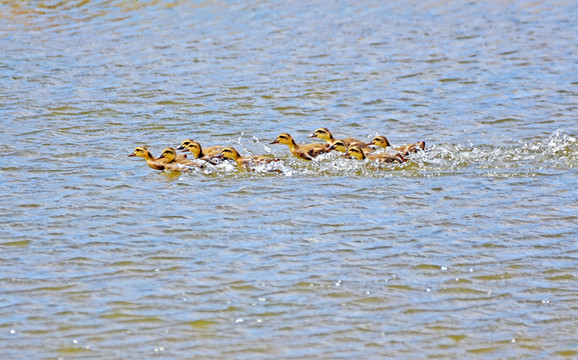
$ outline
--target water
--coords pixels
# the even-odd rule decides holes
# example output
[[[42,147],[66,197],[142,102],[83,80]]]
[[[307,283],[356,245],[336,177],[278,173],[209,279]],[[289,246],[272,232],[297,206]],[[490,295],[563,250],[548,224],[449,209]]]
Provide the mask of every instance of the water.
[[[577,189],[578,9],[572,1],[497,1],[480,3],[435,1],[345,2],[262,2],[114,1],[0,1],[0,115],[3,126],[0,136],[0,342],[4,359],[280,358],[301,359],[318,358],[578,358]],[[412,156],[412,162],[397,166],[369,164],[330,154],[310,163],[293,158],[285,145],[269,145],[280,132],[290,132],[300,143],[322,125],[340,136],[355,136],[366,140],[383,133],[395,144],[425,140],[429,151]],[[180,175],[153,171],[140,159],[126,157],[136,146],[147,145],[155,154],[191,137],[206,145],[232,145],[246,154],[272,154],[282,161],[250,173],[225,165]]]

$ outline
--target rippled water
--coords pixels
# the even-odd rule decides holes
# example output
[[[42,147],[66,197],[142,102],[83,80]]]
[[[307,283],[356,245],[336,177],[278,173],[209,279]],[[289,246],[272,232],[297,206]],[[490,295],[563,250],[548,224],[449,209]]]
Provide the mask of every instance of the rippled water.
[[[118,1],[0,1],[0,160],[0,346],[6,359],[278,358],[299,359],[322,358],[578,358],[578,207],[577,200],[578,8],[572,1],[388,1],[334,2]],[[329,154],[309,163],[292,157],[285,145],[269,145],[280,132],[289,132],[300,142],[322,125],[340,136],[355,136],[366,140],[383,133],[395,144],[425,140],[428,148],[403,165],[377,165]],[[136,146],[146,145],[156,154],[191,137],[206,145],[232,145],[245,154],[268,154],[281,158],[281,162],[248,173],[226,164],[184,174],[153,171],[140,159],[127,157]]]

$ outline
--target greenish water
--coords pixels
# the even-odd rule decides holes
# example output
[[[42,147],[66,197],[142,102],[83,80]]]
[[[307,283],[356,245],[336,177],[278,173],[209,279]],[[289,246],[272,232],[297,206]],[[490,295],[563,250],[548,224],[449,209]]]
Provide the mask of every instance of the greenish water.
[[[0,345],[5,359],[107,359],[180,358],[206,359],[465,358],[576,358],[578,354],[578,205],[577,200],[578,8],[573,2],[499,1],[476,3],[460,1],[329,2],[121,1],[0,1],[0,215]],[[339,136],[353,136],[366,140],[383,133],[395,144],[426,140],[427,151],[411,156],[411,162],[396,166],[370,164],[329,154],[309,163],[292,157],[285,145],[269,145],[282,132],[290,132],[301,144],[318,127],[327,127]],[[136,146],[146,145],[156,154],[191,137],[206,145],[232,145],[246,155],[274,155],[282,161],[247,173],[227,164],[183,174],[153,171],[140,159],[127,157]]]

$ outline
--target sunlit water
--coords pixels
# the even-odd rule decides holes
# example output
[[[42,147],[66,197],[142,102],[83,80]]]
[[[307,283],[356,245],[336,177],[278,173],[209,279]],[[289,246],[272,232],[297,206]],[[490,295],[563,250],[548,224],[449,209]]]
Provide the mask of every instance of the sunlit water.
[[[490,1],[479,3],[457,1],[317,2],[61,1],[0,1],[0,199],[0,345],[3,359],[286,358],[444,358],[578,358],[578,189],[578,75],[578,7],[571,1]],[[425,140],[428,148],[401,165],[378,165],[331,153],[309,162],[293,158],[285,145],[270,145],[280,132],[290,132],[300,143],[322,125],[340,136],[354,136],[368,141],[380,133],[396,144]],[[191,137],[206,145],[232,145],[244,154],[277,156],[281,161],[246,172],[226,163],[183,174],[153,171],[142,159],[127,157],[136,146],[146,145],[156,154]]]

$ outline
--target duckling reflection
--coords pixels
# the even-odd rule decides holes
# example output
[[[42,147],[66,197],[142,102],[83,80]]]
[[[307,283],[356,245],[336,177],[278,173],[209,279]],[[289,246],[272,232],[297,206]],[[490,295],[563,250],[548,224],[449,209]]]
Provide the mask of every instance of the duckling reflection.
[[[400,153],[394,154],[384,153],[369,155],[366,156],[363,152],[362,149],[356,146],[351,146],[346,154],[346,155],[350,155],[360,160],[368,159],[372,161],[376,161],[384,163],[402,163],[407,161]]]
[[[325,144],[314,143],[308,144],[297,144],[289,133],[281,133],[275,141],[269,144],[284,144],[288,145],[291,153],[296,157],[305,160],[311,160],[320,154],[325,153],[329,151]]]

